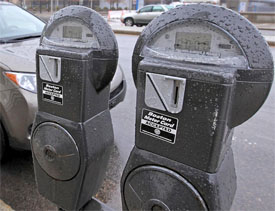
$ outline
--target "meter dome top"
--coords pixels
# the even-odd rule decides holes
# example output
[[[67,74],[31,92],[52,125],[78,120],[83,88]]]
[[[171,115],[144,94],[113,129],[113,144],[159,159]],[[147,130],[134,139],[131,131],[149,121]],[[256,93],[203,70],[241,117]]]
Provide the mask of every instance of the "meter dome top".
[[[169,24],[175,22],[179,22],[195,20],[209,22],[221,28],[234,37],[244,52],[247,58],[250,68],[255,69],[273,69],[273,59],[271,54],[267,43],[261,35],[257,28],[250,22],[245,18],[236,12],[222,7],[209,4],[190,4],[192,5],[183,6],[172,9],[151,21],[149,25],[144,29],[139,38],[135,47],[134,51],[134,55],[139,55],[147,41],[159,31],[165,27]]]
[[[42,38],[48,34],[60,23],[63,21],[70,20],[74,19],[74,21],[76,20],[88,27],[98,40],[99,44],[101,50],[110,50],[117,53],[118,55],[118,48],[114,33],[110,27],[103,18],[102,16],[95,11],[89,8],[82,6],[69,6],[67,7],[62,9],[57,12],[51,17],[46,26],[42,34]]]

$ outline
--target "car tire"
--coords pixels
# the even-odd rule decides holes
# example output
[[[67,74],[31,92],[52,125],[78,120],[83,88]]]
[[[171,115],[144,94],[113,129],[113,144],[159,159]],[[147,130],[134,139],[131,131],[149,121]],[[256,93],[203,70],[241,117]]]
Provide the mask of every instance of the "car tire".
[[[125,26],[133,26],[134,24],[134,20],[131,18],[126,18],[124,22],[125,24]]]
[[[1,124],[1,121],[0,123],[0,162],[2,162],[5,155],[6,149],[5,135],[4,132],[3,128]]]
[[[144,25],[140,24],[136,24],[137,27],[142,27]]]

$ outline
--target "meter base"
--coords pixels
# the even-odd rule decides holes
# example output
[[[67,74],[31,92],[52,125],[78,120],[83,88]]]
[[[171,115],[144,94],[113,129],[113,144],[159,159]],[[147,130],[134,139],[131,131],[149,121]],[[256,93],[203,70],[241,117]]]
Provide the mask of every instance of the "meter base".
[[[208,173],[174,161],[147,151],[134,147],[123,173],[121,181],[121,189],[123,210],[146,210],[156,208],[161,208],[168,211],[177,209],[186,210],[229,210],[232,204],[236,190],[236,178],[233,155],[231,147],[228,151],[219,169],[216,173]]]
[[[33,128],[32,141],[32,146],[33,158],[36,180],[39,193],[46,198],[54,203],[59,207],[65,210],[78,210],[85,205],[98,190],[103,181],[110,155],[111,149],[113,145],[113,132],[111,119],[109,110],[107,110],[83,123],[74,122],[42,112],[37,113]],[[61,170],[67,162],[66,158],[73,154],[64,148],[65,153],[58,153],[58,149],[51,142],[38,146],[34,146],[42,142],[37,142],[36,140],[43,137],[37,137],[35,132],[40,125],[50,124],[51,123],[55,123],[52,125],[58,125],[71,136],[77,146],[80,162],[74,165],[79,165],[78,169],[70,178],[63,179],[64,177]],[[46,161],[48,155],[43,153],[45,147],[52,148],[54,152],[56,148],[56,158],[51,157],[52,160]],[[45,156],[44,162],[46,163],[46,168],[43,164],[38,156]],[[41,148],[42,153],[35,153],[34,148]],[[61,157],[66,157],[61,162],[55,162]],[[60,175],[62,177],[55,178],[51,175]],[[60,165],[58,166],[52,165],[53,161]],[[51,134],[52,138],[55,138],[55,134]],[[57,170],[56,174],[51,173]],[[63,142],[60,139],[61,146]],[[43,126],[40,130],[44,130]],[[45,134],[46,132],[41,133]]]

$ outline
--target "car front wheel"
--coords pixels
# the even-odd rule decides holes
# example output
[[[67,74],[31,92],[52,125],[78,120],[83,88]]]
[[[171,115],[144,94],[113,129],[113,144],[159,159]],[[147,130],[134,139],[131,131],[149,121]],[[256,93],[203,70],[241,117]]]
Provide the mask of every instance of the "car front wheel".
[[[133,26],[134,24],[134,22],[132,18],[126,18],[125,21],[125,26]]]

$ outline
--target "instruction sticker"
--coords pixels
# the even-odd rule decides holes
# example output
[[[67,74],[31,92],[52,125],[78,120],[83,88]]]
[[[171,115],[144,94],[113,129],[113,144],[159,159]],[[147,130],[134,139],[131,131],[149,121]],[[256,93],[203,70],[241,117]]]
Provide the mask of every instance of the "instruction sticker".
[[[170,143],[173,144],[175,143],[176,136],[178,124],[178,119],[165,115],[145,109],[143,109],[142,114],[140,129],[140,132],[154,137]]]
[[[63,87],[47,83],[42,83],[42,100],[46,101],[60,105],[63,105]]]

